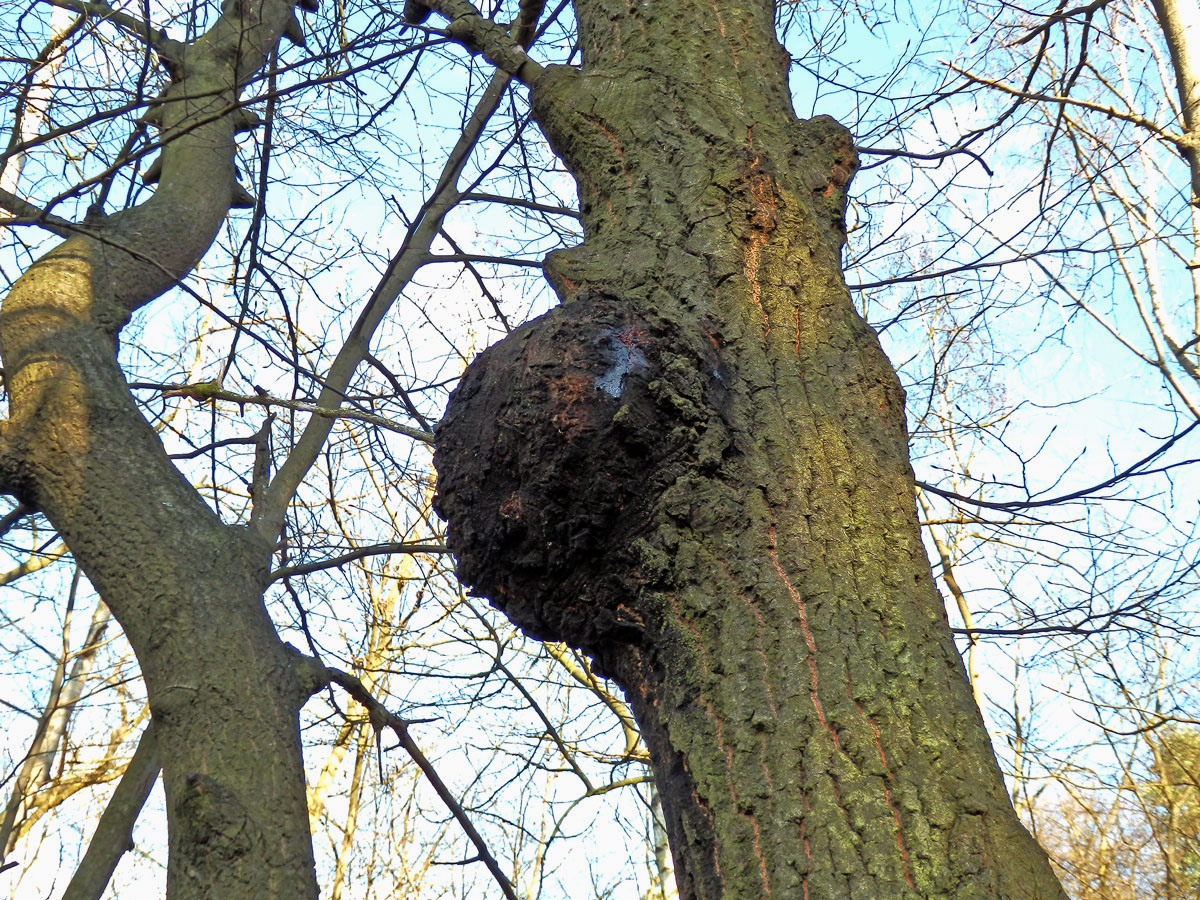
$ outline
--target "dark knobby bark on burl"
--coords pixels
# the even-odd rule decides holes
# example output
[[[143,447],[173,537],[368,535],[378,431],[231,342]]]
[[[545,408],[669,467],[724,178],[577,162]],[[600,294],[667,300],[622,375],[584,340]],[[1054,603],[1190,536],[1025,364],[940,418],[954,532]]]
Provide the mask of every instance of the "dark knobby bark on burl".
[[[585,65],[547,70],[532,86],[537,120],[578,181],[586,232],[582,246],[550,256],[546,270],[564,305],[485,352],[468,370],[438,433],[439,501],[464,578],[531,634],[582,646],[628,693],[644,730],[662,795],[682,898],[1062,898],[1043,853],[1016,820],[954,646],[918,535],[900,386],[874,335],[853,309],[839,269],[844,189],[856,165],[849,134],[830,119],[796,120],[789,104],[784,54],[774,39],[770,2],[576,0]]]
[[[132,313],[177,283],[205,254],[235,199],[234,134],[251,123],[236,107],[238,89],[261,66],[294,14],[289,0],[231,0],[211,30],[186,47],[150,36],[169,59],[174,80],[152,110],[165,143],[159,187],[147,203],[95,222],[33,263],[0,306],[0,338],[11,416],[3,425],[0,459],[3,488],[47,515],[121,625],[137,654],[147,686],[165,784],[170,842],[167,889],[173,900],[316,897],[298,728],[298,711],[306,693],[297,657],[279,640],[263,604],[272,537],[223,525],[176,469],[134,403],[115,356],[117,334]]]

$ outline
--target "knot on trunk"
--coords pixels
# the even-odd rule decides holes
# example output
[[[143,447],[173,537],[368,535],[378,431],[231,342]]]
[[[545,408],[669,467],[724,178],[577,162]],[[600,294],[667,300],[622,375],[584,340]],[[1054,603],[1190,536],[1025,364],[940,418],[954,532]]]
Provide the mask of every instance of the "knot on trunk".
[[[249,852],[254,843],[262,838],[245,809],[232,790],[209,775],[197,773],[187,776],[184,794],[179,803],[180,816],[178,820],[184,832],[183,847],[203,855],[206,863],[229,864],[238,860]]]
[[[672,566],[657,511],[664,494],[699,465],[713,433],[712,404],[724,394],[719,358],[703,348],[719,344],[712,334],[693,340],[660,310],[646,315],[628,302],[593,291],[582,291],[569,303],[524,326],[480,355],[466,372],[437,431],[438,492],[434,507],[449,523],[448,545],[457,557],[459,576],[533,637],[570,643],[603,659],[620,646],[642,643],[645,613],[638,601],[645,589],[666,587]]]

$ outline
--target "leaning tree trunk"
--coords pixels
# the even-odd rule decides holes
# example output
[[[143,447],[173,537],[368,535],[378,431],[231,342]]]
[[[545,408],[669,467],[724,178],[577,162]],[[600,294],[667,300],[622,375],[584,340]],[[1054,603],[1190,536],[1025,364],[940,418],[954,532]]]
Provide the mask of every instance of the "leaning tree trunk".
[[[132,313],[176,284],[206,252],[236,199],[234,133],[254,124],[237,106],[238,89],[262,64],[293,16],[292,0],[245,0],[229,4],[208,32],[188,46],[154,38],[175,79],[148,112],[162,135],[161,180],[152,199],[106,218],[89,216],[85,226],[31,265],[0,305],[0,339],[10,414],[0,433],[0,488],[47,515],[120,624],[137,655],[145,681],[163,770],[170,844],[166,886],[171,900],[294,900],[317,895],[297,717],[306,692],[298,656],[279,640],[262,601],[271,553],[270,540],[248,529],[225,526],[172,464],[134,402],[116,358],[117,336]]]
[[[545,270],[564,304],[487,351],[469,368],[438,433],[439,501],[464,578],[533,636],[570,642],[587,651],[629,694],[650,749],[684,898],[1061,898],[1045,856],[1022,827],[1009,801],[937,594],[918,532],[901,389],[872,329],[855,313],[840,271],[845,188],[857,164],[850,134],[829,118],[798,121],[789,102],[786,55],[774,37],[771,2],[576,0],[584,67],[548,69],[532,87],[536,119],[578,182],[586,235],[583,245],[549,257]]]

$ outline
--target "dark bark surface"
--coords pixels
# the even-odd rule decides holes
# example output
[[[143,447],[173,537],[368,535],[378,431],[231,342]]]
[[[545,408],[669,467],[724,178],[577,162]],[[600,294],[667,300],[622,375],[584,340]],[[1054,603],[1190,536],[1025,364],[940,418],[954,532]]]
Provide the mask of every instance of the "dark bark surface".
[[[1014,814],[953,643],[918,532],[901,388],[874,334],[854,311],[840,272],[844,191],[856,165],[850,134],[830,119],[797,120],[788,101],[785,55],[774,38],[770,3],[680,1],[668,5],[582,0],[576,4],[585,56],[583,69],[549,68],[533,87],[534,113],[580,186],[585,243],[547,259],[547,273],[564,304],[482,354],[468,370],[438,431],[439,502],[464,579],[532,635],[579,645],[626,690],[642,725],[663,799],[682,897],[899,898],[1063,897],[1044,856]]]

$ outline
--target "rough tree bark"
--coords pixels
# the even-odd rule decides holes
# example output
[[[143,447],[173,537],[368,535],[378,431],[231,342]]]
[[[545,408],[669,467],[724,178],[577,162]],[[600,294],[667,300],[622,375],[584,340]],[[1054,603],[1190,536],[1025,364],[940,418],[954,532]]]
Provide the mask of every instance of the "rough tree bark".
[[[1062,898],[1046,858],[1014,814],[954,645],[918,534],[901,387],[875,336],[852,307],[840,270],[845,192],[857,164],[850,134],[831,119],[797,120],[787,85],[788,58],[775,39],[770,0],[676,0],[670,3],[576,0],[583,68],[510,68],[531,85],[536,120],[578,182],[586,237],[581,246],[549,256],[545,270],[563,305],[486,351],[470,366],[438,432],[439,501],[463,578],[532,635],[583,647],[630,696],[651,751],[683,898]],[[433,9],[454,15],[454,0],[437,0]]]
[[[1165,38],[1179,95],[1180,122],[1183,131],[1176,143],[1189,165],[1191,176],[1192,204],[1200,209],[1200,7],[1188,0],[1153,0],[1153,6]]]
[[[107,217],[89,216],[85,226],[34,263],[12,288],[0,308],[0,340],[10,415],[0,432],[0,488],[47,515],[119,622],[138,656],[147,687],[163,769],[170,837],[167,888],[172,900],[317,897],[298,730],[298,711],[307,693],[300,658],[279,640],[262,601],[270,559],[272,537],[223,524],[173,466],[133,400],[116,359],[117,336],[131,314],[176,284],[206,253],[237,195],[234,134],[254,124],[237,106],[238,89],[259,69],[294,16],[291,0],[233,0],[209,31],[185,46],[114,12],[113,19],[153,46],[173,74],[172,82],[147,115],[159,127],[163,145],[159,187],[148,203]]]

